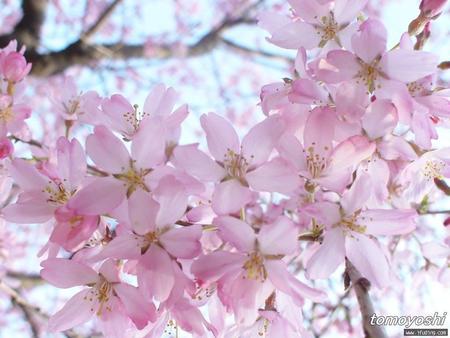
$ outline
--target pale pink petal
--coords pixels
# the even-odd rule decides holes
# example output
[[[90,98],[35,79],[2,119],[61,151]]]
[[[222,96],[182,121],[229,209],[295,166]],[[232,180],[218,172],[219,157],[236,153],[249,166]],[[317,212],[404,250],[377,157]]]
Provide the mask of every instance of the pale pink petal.
[[[324,88],[314,81],[308,79],[304,79],[300,78],[293,81],[291,85],[292,90],[289,94],[289,100],[292,102],[302,104],[311,104],[322,105],[328,102],[328,92]]]
[[[250,187],[255,191],[276,192],[286,194],[290,193],[299,187],[300,183],[300,180],[293,166],[292,166],[283,159],[278,157],[262,165],[256,169],[246,174],[246,179]]]
[[[155,227],[156,218],[159,210],[159,205],[152,197],[152,195],[142,190],[136,190],[130,197],[128,203],[128,208],[131,225],[134,231],[138,234],[142,235],[153,230]]]
[[[64,180],[63,185],[67,184],[70,189],[77,189],[83,180],[86,173],[86,159],[84,151],[80,143],[75,138],[70,141],[63,137],[60,137],[57,142],[58,170],[59,177]]]
[[[368,0],[335,0],[335,2],[333,10],[336,21],[341,24],[344,24],[349,22],[356,18],[359,13],[367,4]]]
[[[60,258],[50,258],[40,264],[43,268],[40,273],[42,278],[48,282],[60,288],[67,288],[94,283],[98,280],[98,274],[93,269],[86,265],[77,261]]]
[[[32,223],[43,223],[49,220],[54,216],[54,212],[57,207],[52,206],[48,203],[41,197],[46,197],[41,195],[39,199],[37,198],[25,198],[21,197],[15,204],[11,204],[6,207],[2,210],[2,217],[8,221],[21,224]]]
[[[383,252],[379,246],[375,241],[364,235],[352,232],[352,236],[346,236],[345,245],[346,253],[347,257],[350,261],[360,273],[378,288],[383,288],[389,284],[390,278],[389,266],[386,258]]]
[[[171,263],[171,259],[165,251],[156,245],[151,245],[147,251],[139,261],[137,274],[138,278],[138,282],[146,296],[153,297],[157,300],[162,302],[166,300],[169,296],[175,281]]]
[[[413,160],[417,158],[417,155],[412,147],[403,137],[393,136],[385,140],[384,140],[377,145],[377,149],[383,158],[387,160],[393,160],[400,159],[409,160]]]
[[[172,229],[162,234],[159,238],[159,240],[163,247],[173,256],[184,259],[191,259],[197,256],[201,253],[201,248],[200,239],[202,235],[202,227],[199,225],[186,226],[188,227],[176,228]]]
[[[218,226],[219,234],[220,238],[224,241],[231,244],[233,246],[239,251],[244,252],[250,252],[255,249],[256,241],[256,236],[254,230],[245,222],[234,217],[228,216],[222,216],[216,218],[213,222],[213,224]]]
[[[191,267],[191,271],[196,278],[201,282],[217,281],[219,279],[225,274],[229,273],[237,269],[241,269],[245,261],[246,256],[237,253],[233,253],[224,251],[217,251],[213,253],[208,255],[201,255],[198,259],[194,261]]]
[[[281,216],[273,224],[264,224],[258,234],[258,240],[260,251],[266,255],[289,255],[294,253],[299,248],[298,237],[298,230],[294,223],[288,217]]]
[[[401,49],[397,49],[388,52],[381,58],[380,65],[381,69],[392,79],[404,82],[412,82],[426,76],[434,73],[437,71],[438,57],[433,53],[422,51],[410,51]]]
[[[120,259],[136,259],[140,258],[141,254],[141,246],[143,246],[143,239],[136,235],[131,233],[126,233],[117,236],[104,247],[98,256],[99,259],[111,258]]]
[[[203,130],[205,131],[209,150],[214,158],[218,161],[223,161],[226,155],[230,150],[236,153],[240,153],[238,135],[230,123],[222,117],[214,113],[203,114],[200,119]]]
[[[277,147],[277,151],[279,152],[281,157],[282,157],[294,165],[297,170],[301,170],[303,171],[307,170],[307,166],[305,153],[303,151],[303,147],[299,140],[293,135],[286,133],[281,137]]]
[[[113,283],[118,283],[120,282],[119,271],[119,262],[113,259],[109,258],[102,263],[99,269],[99,274],[105,278],[108,282]]]
[[[319,3],[318,1],[302,0],[288,0],[288,2],[294,10],[296,15],[308,22],[315,23],[319,22],[321,17],[329,15],[330,9],[329,3],[325,2],[326,3]]]
[[[126,118],[134,115],[135,110],[132,105],[128,102],[126,98],[119,94],[113,94],[110,98],[103,101],[101,105],[102,110],[107,117],[110,126],[116,131],[123,133],[127,135],[132,135],[135,131],[135,129],[131,119]]]
[[[337,228],[333,228],[325,232],[325,233],[323,242],[319,248],[309,259],[306,264],[306,274],[308,278],[319,279],[327,278],[336,270],[338,266],[344,262],[345,254],[345,238],[341,229]]]
[[[147,118],[141,122],[139,130],[134,137],[131,146],[131,156],[135,162],[136,167],[147,169],[152,168],[164,162],[165,156],[165,151],[166,133],[162,121],[158,116],[153,118]]]
[[[344,81],[350,80],[357,74],[360,69],[360,65],[357,60],[356,56],[352,53],[348,51],[340,50],[333,50],[327,54],[327,59],[321,59],[318,63],[315,71],[318,78],[328,83],[338,83]]]
[[[332,164],[330,165],[334,171],[353,166],[358,164],[362,161],[368,158],[372,155],[376,148],[376,144],[369,141],[365,136],[353,136],[342,142],[332,151],[331,158]]]
[[[292,297],[295,303],[300,306],[303,306],[305,297],[311,299],[311,300],[320,302],[324,300],[325,294],[321,291],[312,288],[304,284],[298,280],[288,272],[286,262],[279,260],[265,260],[265,267],[268,273],[268,278],[277,289]]]
[[[143,107],[143,111],[150,116],[155,116],[159,115],[162,116],[166,116],[170,114],[173,109],[178,96],[177,92],[171,87],[167,88],[162,84],[159,84],[154,87],[148,95],[146,99]]]
[[[325,201],[321,202],[319,201],[317,202],[306,205],[300,209],[301,212],[311,217],[316,218],[320,222],[328,226],[334,225],[341,219],[340,208],[338,204],[330,202]]]
[[[202,180],[209,181],[218,181],[226,175],[225,169],[220,166],[207,155],[198,149],[196,143],[191,145],[178,146],[174,149],[172,161],[177,168],[184,170],[189,174]]]
[[[285,21],[283,25],[275,30],[270,30],[266,28],[271,33],[271,37],[266,39],[270,42],[282,48],[291,49],[296,49],[303,47],[306,49],[312,49],[318,46],[320,41],[320,37],[316,32],[315,28],[311,24],[297,20],[292,21],[289,17],[285,17]],[[271,15],[266,17],[262,15],[259,16],[259,24],[263,27],[270,27],[271,25],[267,23],[267,20],[272,20],[275,13],[271,13]]]
[[[359,120],[364,113],[369,103],[369,98],[366,93],[367,89],[363,86],[359,85],[352,81],[343,83],[338,86],[335,99],[337,112],[347,118],[351,118],[351,120],[359,121]]]
[[[396,235],[409,233],[415,229],[416,225],[415,221],[418,216],[416,211],[412,209],[398,209],[394,210],[382,209],[370,209],[362,212],[358,218],[360,224],[367,227],[366,232],[372,235]]]
[[[149,321],[153,322],[157,319],[156,314],[155,307],[152,303],[145,300],[139,289],[131,285],[122,283],[114,284],[114,290],[124,306],[127,314],[132,320],[138,329],[143,329]]]
[[[128,151],[122,141],[117,138],[110,130],[103,126],[97,126],[94,130],[94,134],[89,135],[86,142],[86,152],[98,167],[112,173],[120,173],[126,170],[130,165],[130,157]]]
[[[353,49],[358,56],[367,64],[371,64],[374,59],[380,56],[384,53],[386,49],[387,37],[387,31],[383,23],[376,19],[368,19],[360,25],[359,31],[352,38],[352,45]]]
[[[357,176],[352,185],[342,196],[341,200],[341,204],[344,210],[346,215],[352,215],[356,211],[362,208],[371,196],[372,192],[372,181],[369,175],[364,172],[360,172]]]
[[[98,178],[82,189],[68,202],[71,209],[76,210],[79,214],[92,215],[100,215],[111,211],[118,206],[124,200],[127,188],[122,182],[116,179],[107,177],[108,178]]]
[[[47,184],[47,179],[42,175],[38,171],[34,166],[25,160],[16,158],[11,162],[7,164],[8,171],[15,181],[22,189],[27,191],[36,190],[42,190]]]
[[[214,211],[217,215],[224,215],[233,213],[237,212],[248,203],[251,201],[252,197],[251,191],[246,187],[242,186],[242,184],[236,180],[234,179],[223,182],[216,186],[212,198],[212,207]]]
[[[255,125],[242,140],[242,153],[252,168],[259,166],[267,160],[285,129],[283,121],[279,115],[272,115],[263,121]]]
[[[332,141],[334,138],[336,119],[334,111],[328,108],[319,107],[314,109],[309,116],[306,122],[304,133],[304,149],[307,157],[311,151],[316,154],[325,159],[328,158],[332,148]]]
[[[63,308],[50,317],[48,324],[48,330],[51,332],[57,332],[64,331],[77,326],[86,322],[90,320],[94,314],[91,303],[85,299],[91,295],[89,295],[90,289],[86,289],[76,294],[65,304]]]
[[[188,195],[183,185],[173,176],[168,176],[161,179],[160,183],[154,193],[155,199],[160,203],[160,208],[156,218],[156,225],[160,227],[172,224],[182,218],[187,209]]]
[[[362,125],[366,132],[369,137],[373,140],[377,138],[381,137],[392,132],[396,126],[398,121],[397,109],[391,101],[381,99],[383,100],[377,100],[371,104],[368,108],[366,113],[362,119]]]

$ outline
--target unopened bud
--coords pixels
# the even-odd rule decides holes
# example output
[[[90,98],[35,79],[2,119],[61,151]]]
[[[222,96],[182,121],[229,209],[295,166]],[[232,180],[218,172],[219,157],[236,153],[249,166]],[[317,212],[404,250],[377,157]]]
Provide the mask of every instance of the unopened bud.
[[[443,8],[446,4],[447,0],[422,0],[419,7],[421,11],[421,14],[429,18],[432,18],[438,15],[442,12]]]

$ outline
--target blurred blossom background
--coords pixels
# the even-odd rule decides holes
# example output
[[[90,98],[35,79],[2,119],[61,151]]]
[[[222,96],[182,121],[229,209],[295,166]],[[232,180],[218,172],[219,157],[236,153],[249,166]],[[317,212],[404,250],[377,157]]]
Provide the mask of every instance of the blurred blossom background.
[[[257,25],[258,13],[269,10],[289,13],[288,1],[274,0],[158,0],[147,1],[131,0],[113,1],[91,0],[32,0],[38,8],[42,4],[42,29],[39,37],[27,37],[41,58],[31,59],[33,66],[26,95],[33,109],[33,115],[29,124],[33,130],[33,137],[50,141],[58,135],[54,131],[58,117],[54,103],[69,77],[73,78],[79,92],[95,90],[104,98],[120,92],[132,103],[142,106],[149,91],[155,85],[161,83],[175,88],[180,93],[179,104],[185,103],[189,105],[190,114],[182,132],[182,143],[199,142],[202,133],[199,121],[200,115],[211,111],[225,116],[232,121],[241,133],[264,116],[259,106],[260,89],[263,85],[293,77],[293,63],[296,53],[278,48],[266,41],[267,33]],[[57,310],[75,290],[63,291],[45,284],[39,277],[39,252],[46,243],[52,225],[18,225],[13,228],[0,222],[0,279],[8,281],[30,303],[40,308],[41,315],[30,315],[20,306],[10,301],[8,294],[0,289],[0,338],[19,337],[34,337],[28,321],[45,322],[45,316]],[[384,291],[372,290],[377,313],[387,315],[431,315],[445,312],[450,302],[450,293],[438,276],[440,267],[445,264],[445,258],[424,259],[422,244],[432,238],[417,238],[417,242],[400,242],[395,249],[400,260],[391,262],[398,273],[391,287]],[[327,304],[306,304],[304,311],[305,326],[317,333],[319,337],[336,337],[339,325],[360,325],[355,299],[345,297],[342,280],[343,267],[328,281],[313,282],[316,287],[327,289],[331,298]],[[368,16],[380,17],[389,31],[388,48],[393,47],[419,12],[419,0],[372,0],[364,13]],[[438,20],[431,22],[431,36],[424,49],[439,54],[441,62],[450,58],[450,10],[448,5]],[[4,47],[8,37],[22,17],[22,0],[0,0],[0,47]],[[85,57],[73,55],[55,65],[49,65],[43,56],[63,53],[81,38],[91,46]],[[429,215],[420,219],[434,225],[437,238],[445,238],[444,215]],[[46,335],[42,337],[95,337],[97,332],[91,330],[92,323],[76,329],[76,333]],[[112,3],[113,7],[95,32],[83,36]],[[388,328],[389,337],[402,336],[402,327]],[[450,137],[442,132],[439,146],[450,145]],[[450,82],[450,71],[442,72],[441,84]],[[449,201],[441,200],[442,209],[449,209]],[[79,131],[87,134],[90,130]]]

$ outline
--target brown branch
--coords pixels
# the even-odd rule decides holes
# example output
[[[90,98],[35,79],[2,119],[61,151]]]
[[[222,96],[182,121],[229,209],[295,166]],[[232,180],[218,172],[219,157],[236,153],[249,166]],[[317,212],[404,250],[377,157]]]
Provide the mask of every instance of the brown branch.
[[[40,35],[42,26],[45,20],[45,14],[49,0],[23,0],[21,8],[22,8],[23,15],[21,19],[17,24],[12,32],[6,35],[0,36],[0,47],[4,46],[14,39],[18,40],[21,45],[26,45],[30,49],[34,49],[38,47],[40,42]]]
[[[236,51],[256,57],[262,57],[285,62],[291,63],[295,61],[295,59],[277,54],[268,52],[263,50],[259,50],[250,48],[246,46],[241,45],[230,40],[222,37],[221,41],[224,45]]]
[[[383,328],[380,326],[375,325],[371,325],[370,320],[371,316],[375,314],[374,307],[369,294],[370,282],[365,278],[361,274],[347,258],[346,261],[346,274],[350,279],[356,294],[362,316],[363,328],[366,338],[387,338]]]
[[[98,32],[107,21],[109,17],[113,12],[118,5],[123,1],[121,0],[114,0],[102,13],[97,20],[88,30],[81,34],[80,40],[84,40],[85,41]]]

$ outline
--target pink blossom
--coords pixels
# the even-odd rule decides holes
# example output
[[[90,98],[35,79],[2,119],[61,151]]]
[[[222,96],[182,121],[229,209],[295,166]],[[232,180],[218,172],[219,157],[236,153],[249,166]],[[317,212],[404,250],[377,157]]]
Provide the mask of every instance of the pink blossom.
[[[3,159],[9,156],[13,153],[14,149],[14,147],[11,141],[6,137],[4,137],[0,139],[0,159]]]
[[[137,328],[142,329],[150,321],[155,321],[156,317],[154,304],[143,299],[139,289],[121,281],[117,266],[113,260],[108,260],[102,264],[98,273],[90,267],[77,261],[58,258],[45,260],[42,264],[41,276],[50,283],[61,288],[69,288],[77,286],[88,286],[71,298],[62,309],[55,313],[50,319],[48,325],[50,331],[55,332],[63,331],[88,321],[95,315],[103,322],[107,329],[107,325],[115,325],[114,320],[127,321],[128,316]]]
[[[22,81],[25,76],[30,72],[31,68],[31,64],[27,62],[25,58],[22,53],[16,52],[4,52],[0,52],[0,72],[3,76],[3,78],[10,82],[15,83]]]

